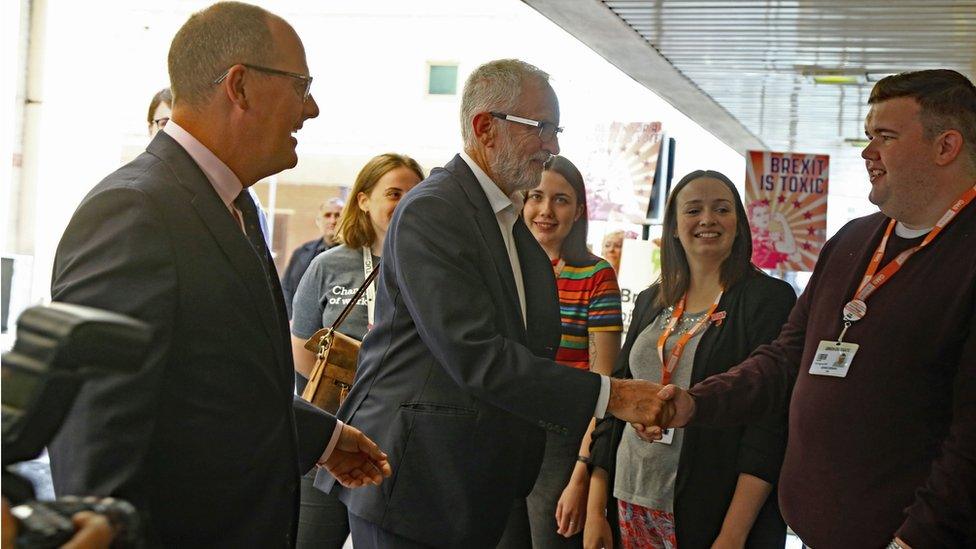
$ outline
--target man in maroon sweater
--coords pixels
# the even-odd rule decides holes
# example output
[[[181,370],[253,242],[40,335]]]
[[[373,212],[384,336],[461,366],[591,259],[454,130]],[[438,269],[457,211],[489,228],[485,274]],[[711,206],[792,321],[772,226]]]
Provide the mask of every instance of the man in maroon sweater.
[[[916,547],[976,547],[976,199],[976,88],[964,76],[950,70],[931,70],[888,76],[873,87],[865,127],[870,143],[862,153],[872,186],[869,198],[882,212],[848,222],[824,247],[812,277],[776,341],[760,348],[736,369],[708,379],[686,391],[673,386],[664,387],[659,396],[672,399],[674,416],[660,418],[663,425],[697,424],[719,426],[752,421],[789,404],[789,440],[778,491],[784,518],[806,544],[815,548]]]

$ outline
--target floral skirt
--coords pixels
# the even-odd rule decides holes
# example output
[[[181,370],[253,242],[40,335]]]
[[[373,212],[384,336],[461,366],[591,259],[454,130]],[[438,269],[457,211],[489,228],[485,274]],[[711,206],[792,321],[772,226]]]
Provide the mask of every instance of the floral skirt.
[[[618,499],[618,511],[621,542],[624,549],[677,549],[673,513],[647,508]]]

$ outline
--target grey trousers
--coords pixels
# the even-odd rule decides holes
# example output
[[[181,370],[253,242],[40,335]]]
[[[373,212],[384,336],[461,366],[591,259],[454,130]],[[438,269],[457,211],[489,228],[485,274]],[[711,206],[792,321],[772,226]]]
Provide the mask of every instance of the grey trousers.
[[[502,549],[523,549],[529,547],[540,549],[582,548],[582,532],[567,539],[556,532],[558,527],[555,517],[557,503],[572,474],[579,452],[580,440],[552,433],[547,433],[546,449],[542,465],[534,487],[524,502],[516,502],[501,542],[498,547]]]

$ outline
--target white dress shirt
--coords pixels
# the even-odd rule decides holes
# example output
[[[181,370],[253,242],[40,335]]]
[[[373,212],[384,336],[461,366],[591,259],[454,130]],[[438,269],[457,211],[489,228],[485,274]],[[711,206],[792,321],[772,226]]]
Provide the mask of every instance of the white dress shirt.
[[[526,323],[526,308],[524,284],[520,262],[514,240],[513,229],[514,223],[518,222],[524,201],[521,193],[516,191],[507,197],[484,171],[467,153],[462,151],[459,155],[467,164],[474,174],[482,188],[495,214],[502,237],[505,244],[515,281],[524,327]],[[594,412],[595,418],[603,418],[609,403],[610,389],[610,381],[608,376],[601,375],[601,388]]]

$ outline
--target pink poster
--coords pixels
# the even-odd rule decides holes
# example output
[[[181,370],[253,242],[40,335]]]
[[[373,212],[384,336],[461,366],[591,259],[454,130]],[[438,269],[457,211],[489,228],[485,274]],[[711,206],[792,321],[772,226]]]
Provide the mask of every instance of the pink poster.
[[[760,268],[784,271],[812,271],[826,238],[826,225],[829,155],[760,151],[748,151],[745,204],[752,232],[753,262]]]

